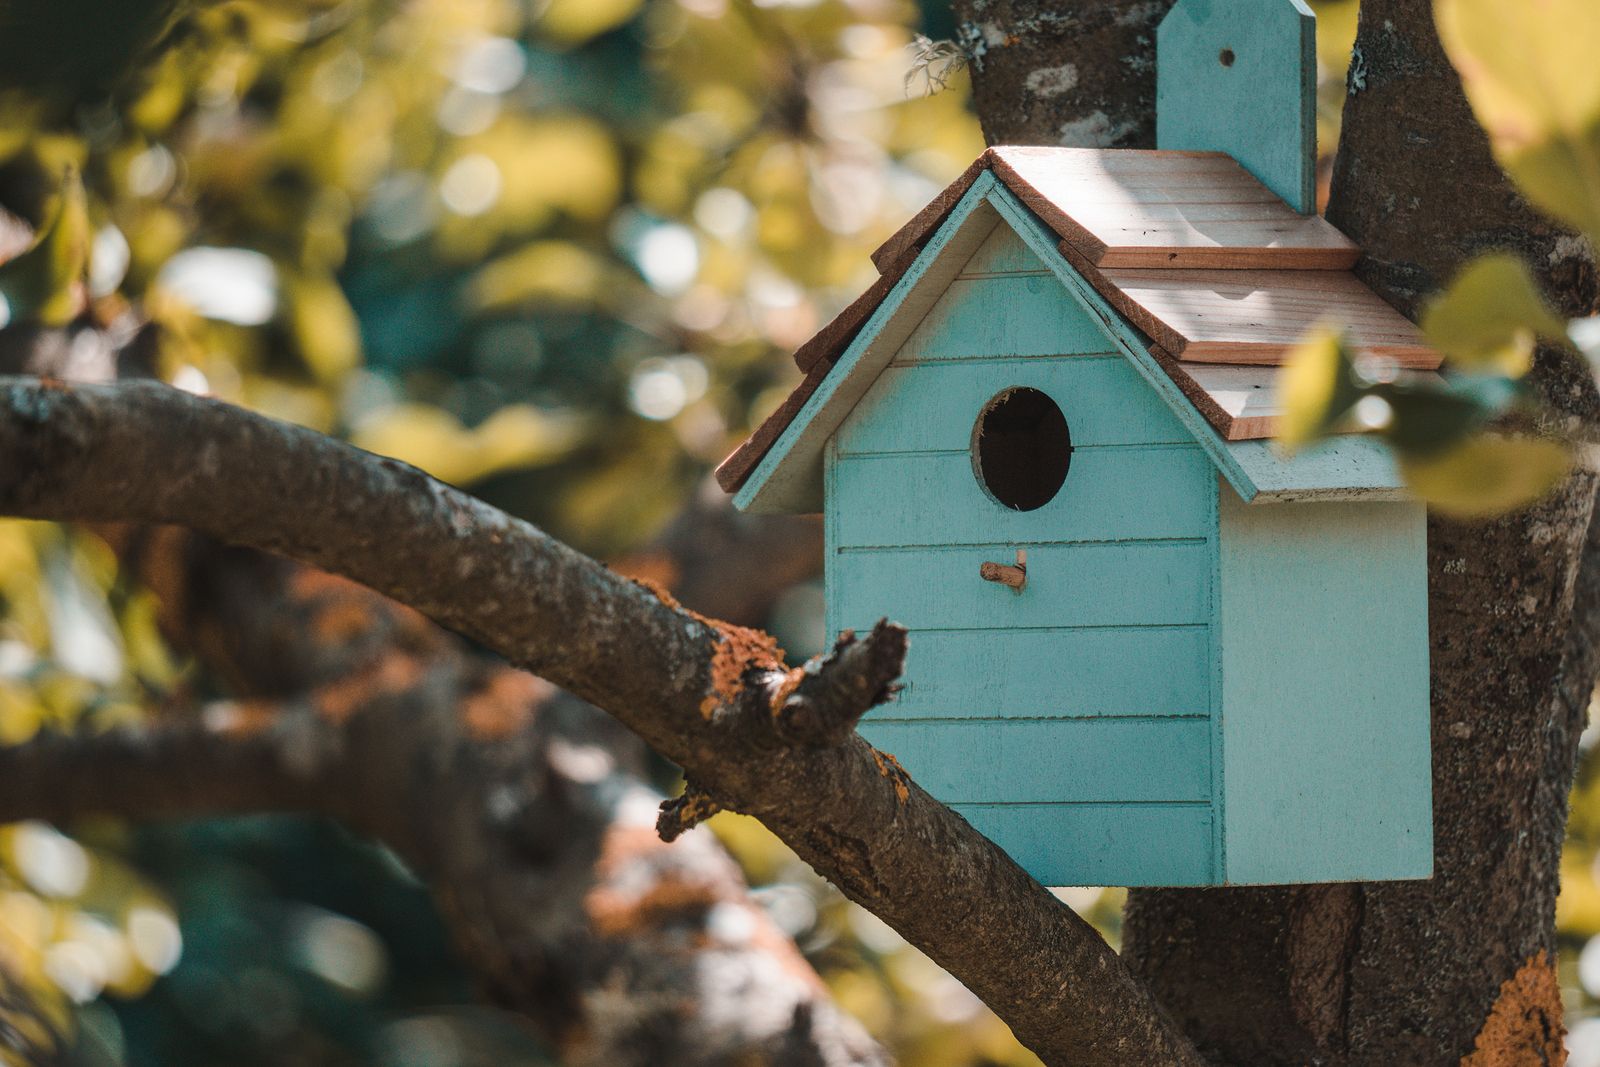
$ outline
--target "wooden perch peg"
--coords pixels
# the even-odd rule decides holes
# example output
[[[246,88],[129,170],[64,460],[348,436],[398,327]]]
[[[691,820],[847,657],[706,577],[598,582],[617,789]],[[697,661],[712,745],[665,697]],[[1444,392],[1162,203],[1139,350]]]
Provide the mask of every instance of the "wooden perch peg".
[[[1018,549],[1014,566],[992,562],[985,562],[980,565],[980,577],[985,580],[1002,584],[1020,593],[1025,586],[1027,574],[1026,567],[1026,551]]]

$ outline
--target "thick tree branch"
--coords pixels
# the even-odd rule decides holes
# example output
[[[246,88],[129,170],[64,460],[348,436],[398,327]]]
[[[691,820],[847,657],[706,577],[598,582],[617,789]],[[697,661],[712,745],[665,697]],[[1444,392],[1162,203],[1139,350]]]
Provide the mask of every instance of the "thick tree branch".
[[[700,619],[521,523],[400,463],[376,458],[327,438],[155,385],[65,387],[13,380],[0,383],[0,512],[37,518],[183,524],[232,542],[294,556],[387,593],[604,708],[670,758],[721,803],[761,818],[816,868],[934,958],[1001,1014],[1048,1064],[1194,1064],[1198,1057],[1102,939],[1010,859],[858,737],[825,749],[791,746],[777,731],[771,710],[789,678],[765,635]]]

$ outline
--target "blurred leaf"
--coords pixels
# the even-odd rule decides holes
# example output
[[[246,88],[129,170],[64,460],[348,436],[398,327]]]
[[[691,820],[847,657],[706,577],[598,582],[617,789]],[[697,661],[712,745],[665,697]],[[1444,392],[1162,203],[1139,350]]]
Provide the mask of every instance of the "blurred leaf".
[[[1285,450],[1291,452],[1329,431],[1350,412],[1361,396],[1362,390],[1354,375],[1354,366],[1342,334],[1326,327],[1317,330],[1288,354],[1277,377],[1277,388],[1282,407],[1278,440]]]
[[[0,266],[0,295],[6,299],[13,322],[35,322],[48,326],[61,326],[73,320],[85,301],[85,276],[89,247],[89,223],[83,185],[76,169],[67,169],[53,212],[31,249]]]
[[[1572,456],[1564,445],[1543,439],[1486,434],[1469,439],[1461,445],[1435,457],[1400,456],[1399,464],[1408,486],[1434,510],[1454,518],[1484,518],[1515,511],[1540,499],[1563,481],[1572,465]]]
[[[605,266],[602,260],[573,243],[561,241],[539,241],[494,260],[482,267],[470,281],[467,293],[469,302],[477,311],[500,312],[528,305],[581,306],[594,302],[605,276]]]
[[[642,5],[642,0],[551,0],[536,24],[542,35],[562,44],[578,44],[621,25],[632,17]]]
[[[1517,257],[1506,254],[1489,254],[1474,260],[1456,276],[1446,291],[1429,304],[1422,318],[1422,327],[1430,342],[1456,366],[1468,371],[1492,371],[1514,378],[1524,375],[1531,367],[1537,334],[1554,339],[1564,337],[1564,324],[1546,305],[1527,266]]]
[[[321,382],[337,383],[360,364],[361,342],[358,322],[340,286],[332,276],[323,274],[305,275],[289,276],[284,284],[293,332],[301,355],[307,366]]]
[[[1591,0],[1539,0],[1527,3],[1507,3],[1502,0],[1438,0],[1435,9],[1441,39],[1459,73],[1478,119],[1488,131],[1496,157],[1537,206],[1600,239],[1600,65],[1594,58],[1600,35],[1600,5]]]
[[[1437,455],[1452,447],[1508,409],[1516,396],[1516,385],[1511,379],[1495,376],[1464,375],[1442,382],[1424,379],[1419,382],[1405,379],[1377,387],[1372,392],[1391,406],[1392,420],[1383,432],[1389,443],[1404,454],[1421,458]]]
[[[438,407],[421,404],[402,404],[383,410],[362,423],[352,435],[353,442],[362,448],[412,464],[450,484],[465,485],[508,468],[539,465],[559,459],[581,440],[582,422],[567,414],[543,411],[528,405],[513,405],[501,409],[473,430],[465,429],[455,416]]]

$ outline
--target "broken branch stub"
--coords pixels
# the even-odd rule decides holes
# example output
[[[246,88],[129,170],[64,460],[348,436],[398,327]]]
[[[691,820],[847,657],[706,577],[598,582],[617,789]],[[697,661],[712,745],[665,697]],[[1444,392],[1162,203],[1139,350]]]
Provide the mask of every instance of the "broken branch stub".
[[[857,639],[853,631],[843,631],[830,653],[812,658],[782,686],[773,699],[773,727],[778,736],[787,743],[807,747],[825,747],[844,743],[866,711],[891,699],[898,690],[895,681],[903,671],[908,644],[906,628],[882,618],[865,639]]]

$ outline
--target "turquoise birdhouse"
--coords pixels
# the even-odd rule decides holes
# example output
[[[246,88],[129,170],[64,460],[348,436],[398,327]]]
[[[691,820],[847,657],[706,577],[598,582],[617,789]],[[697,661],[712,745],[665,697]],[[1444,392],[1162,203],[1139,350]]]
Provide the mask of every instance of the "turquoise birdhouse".
[[[1311,209],[1311,13],[1293,0],[1180,0],[1159,33],[1160,149],[992,148],[873,255],[879,280],[796,353],[801,384],[717,472],[739,508],[754,512],[825,512],[827,625],[861,630],[886,615],[912,634],[903,694],[862,722],[861,733],[1048,885],[1188,886],[1423,878],[1432,868],[1425,517],[1381,443],[1350,433],[1288,457],[1274,448],[1276,366],[1315,324],[1331,320],[1376,364],[1428,375],[1440,362],[1413,326],[1350,273],[1361,250]]]

